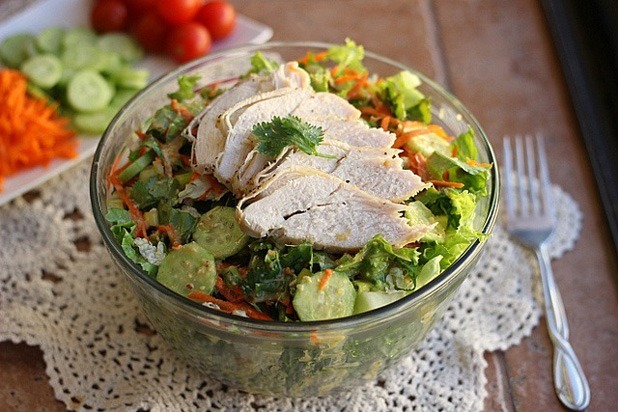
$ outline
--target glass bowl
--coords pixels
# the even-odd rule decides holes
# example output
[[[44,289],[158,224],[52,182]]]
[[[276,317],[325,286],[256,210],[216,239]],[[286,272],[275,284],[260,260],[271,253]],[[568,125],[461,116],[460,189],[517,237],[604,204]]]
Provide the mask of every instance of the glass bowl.
[[[253,393],[297,397],[317,396],[357,387],[376,378],[384,370],[395,365],[418,345],[442,315],[461,284],[476,264],[484,247],[484,242],[475,241],[454,264],[425,286],[402,299],[373,311],[335,320],[289,323],[254,320],[225,314],[199,304],[174,293],[149,276],[127,258],[113,236],[105,219],[108,190],[106,177],[116,157],[124,147],[127,138],[149,115],[166,103],[166,95],[177,88],[176,78],[180,75],[200,74],[202,85],[216,83],[232,83],[249,69],[249,59],[256,51],[279,56],[285,61],[301,58],[308,50],[319,52],[330,48],[331,44],[299,42],[295,43],[271,43],[238,48],[211,55],[185,65],[157,79],[123,107],[106,130],[95,153],[91,172],[90,191],[94,217],[109,253],[128,281],[146,315],[160,335],[191,364],[207,375],[237,389]],[[386,77],[406,69],[419,75],[423,83],[418,89],[431,99],[433,122],[440,125],[451,135],[457,135],[469,128],[474,129],[481,162],[493,163],[487,197],[478,203],[476,227],[485,234],[491,233],[497,213],[499,186],[495,156],[483,130],[465,107],[441,87],[423,75],[394,61],[367,51],[364,62],[370,72]]]

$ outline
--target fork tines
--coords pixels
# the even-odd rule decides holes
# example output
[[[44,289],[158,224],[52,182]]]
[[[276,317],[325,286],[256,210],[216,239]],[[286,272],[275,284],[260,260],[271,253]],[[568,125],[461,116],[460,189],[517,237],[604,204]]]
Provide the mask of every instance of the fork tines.
[[[504,165],[505,199],[507,216],[516,216],[520,217],[545,215],[553,217],[554,210],[551,185],[548,172],[547,159],[544,143],[544,138],[538,134],[534,137],[530,135],[523,137],[517,134],[514,138],[514,152],[512,146],[511,139],[508,135],[504,139]]]

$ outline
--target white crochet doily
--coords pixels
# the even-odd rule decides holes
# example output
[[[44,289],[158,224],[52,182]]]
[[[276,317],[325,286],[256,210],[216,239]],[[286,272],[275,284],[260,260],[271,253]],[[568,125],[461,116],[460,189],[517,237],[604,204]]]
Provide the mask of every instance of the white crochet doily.
[[[147,320],[140,314],[136,300],[129,291],[102,244],[91,214],[88,193],[89,161],[83,163],[39,187],[36,197],[20,198],[0,208],[0,339],[40,346],[43,352],[48,374],[56,395],[70,410],[202,410],[214,410],[403,411],[482,411],[486,390],[484,351],[506,350],[529,334],[540,318],[538,269],[532,254],[510,240],[502,227],[497,226],[477,267],[466,280],[442,320],[413,354],[374,382],[351,392],[328,397],[305,400],[256,396],[237,391],[199,375],[174,355],[158,335],[149,329]],[[581,226],[581,213],[573,199],[559,188],[554,186],[560,224],[549,248],[552,257],[557,258],[574,246]]]

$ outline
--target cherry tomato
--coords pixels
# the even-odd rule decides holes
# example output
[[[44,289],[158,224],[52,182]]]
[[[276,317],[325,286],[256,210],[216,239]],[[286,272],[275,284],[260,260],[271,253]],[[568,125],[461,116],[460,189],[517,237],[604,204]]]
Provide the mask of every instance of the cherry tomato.
[[[177,25],[189,22],[194,18],[201,4],[201,0],[157,0],[155,5],[157,12],[162,19],[173,25]]]
[[[128,9],[122,0],[98,0],[95,4],[91,12],[91,23],[94,30],[101,33],[116,31],[120,31],[124,29],[127,23]]]
[[[154,8],[156,0],[124,0],[130,13],[134,18],[138,18],[145,14]]]
[[[208,30],[201,24],[194,22],[189,22],[173,28],[169,34],[166,41],[166,51],[177,63],[183,63],[205,55],[210,51],[212,41]]]
[[[215,0],[205,3],[198,11],[195,20],[206,27],[214,40],[221,39],[229,35],[233,30],[236,24],[236,12],[233,5],[223,0]]]
[[[137,19],[132,26],[131,32],[138,42],[146,51],[156,53],[163,52],[166,35],[169,30],[168,24],[162,21],[162,20],[155,11],[150,11],[137,18]]]

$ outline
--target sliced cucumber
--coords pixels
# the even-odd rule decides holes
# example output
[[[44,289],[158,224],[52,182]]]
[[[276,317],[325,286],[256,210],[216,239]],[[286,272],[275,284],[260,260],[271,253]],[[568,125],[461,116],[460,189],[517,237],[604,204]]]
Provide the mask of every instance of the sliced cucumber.
[[[383,291],[363,291],[358,293],[355,304],[354,309],[355,314],[366,312],[387,305],[400,299],[406,296],[407,292],[403,291],[397,291],[388,293]]]
[[[97,44],[100,49],[109,52],[117,53],[125,62],[133,63],[139,60],[143,57],[143,52],[139,45],[134,38],[127,34],[115,32],[105,34],[99,37]]]
[[[109,107],[117,111],[125,105],[132,97],[136,95],[139,89],[132,89],[118,88],[111,102],[110,103]]]
[[[325,320],[349,316],[353,314],[356,297],[356,291],[353,284],[347,276],[341,273],[334,271],[322,287],[319,286],[323,281],[324,272],[320,272],[310,276],[304,276],[298,282],[293,300],[293,306],[301,321]]]
[[[153,150],[149,150],[136,159],[128,166],[119,173],[118,177],[121,182],[124,183],[136,176],[144,169],[151,164],[155,157],[155,154]]]
[[[73,117],[73,126],[80,132],[92,135],[98,135],[102,134],[118,111],[114,108],[109,107],[96,112],[86,113],[76,113]]]
[[[216,272],[215,261],[211,253],[210,253],[195,242],[191,242],[169,252],[162,262],[158,269],[157,280],[162,284],[177,293],[186,296],[193,291],[200,291],[209,294],[213,292],[217,276]]]
[[[35,38],[32,34],[18,34],[8,37],[0,43],[0,59],[4,65],[13,68],[17,68],[28,58],[36,54],[36,43]]]
[[[124,66],[110,74],[110,78],[116,85],[120,87],[127,88],[140,89],[144,87],[148,84],[149,73],[148,70],[143,69],[139,69],[128,66]]]
[[[114,95],[114,91],[110,84],[105,79],[102,75],[95,71],[89,70],[84,70],[76,73],[69,81],[67,85],[67,100],[71,107],[80,112],[92,112],[101,110],[107,107]]]
[[[91,30],[87,28],[73,28],[66,31],[62,40],[62,46],[65,48],[69,48],[77,46],[83,46],[87,45],[92,46],[96,45],[97,41],[97,37],[96,33]]]
[[[37,48],[44,53],[49,53],[58,54],[61,49],[65,32],[65,30],[61,27],[49,27],[40,32],[37,36],[36,41]]]
[[[97,71],[102,71],[108,68],[113,62],[110,63],[110,58],[104,53],[96,47],[92,45],[76,45],[64,49],[61,57],[63,65],[67,68],[75,70],[89,69]]]
[[[45,89],[50,89],[56,85],[61,79],[63,70],[62,64],[58,58],[52,54],[39,54],[29,58],[22,64],[20,69],[33,84]]]
[[[243,232],[238,223],[235,216],[235,207],[217,206],[210,210],[202,216],[198,222],[196,229],[193,235],[195,241],[214,255],[216,259],[223,259],[239,252],[249,241],[249,237]]]

